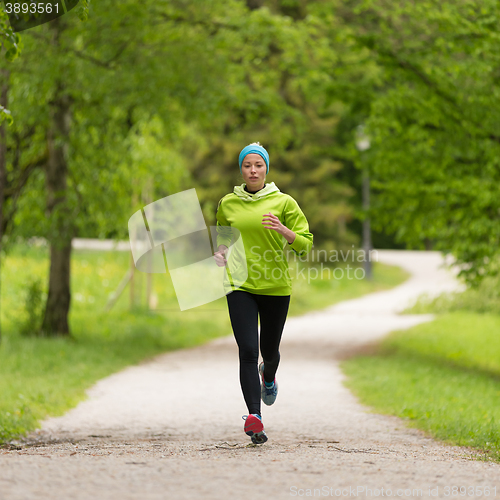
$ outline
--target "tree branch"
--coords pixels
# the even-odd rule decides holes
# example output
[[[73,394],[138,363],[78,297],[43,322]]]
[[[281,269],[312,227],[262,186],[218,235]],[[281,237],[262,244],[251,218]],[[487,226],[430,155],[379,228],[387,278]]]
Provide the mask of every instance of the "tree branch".
[[[5,234],[14,216],[17,209],[17,204],[22,191],[28,180],[32,172],[37,168],[44,166],[48,159],[48,151],[45,151],[43,155],[38,158],[34,161],[24,166],[18,179],[17,185],[15,189],[6,190],[5,195],[5,201],[12,198],[12,203],[8,215],[7,213],[3,219],[2,229],[4,235]]]
[[[375,48],[376,51],[395,60],[402,69],[408,70],[417,76],[426,86],[434,91],[441,98],[453,106],[453,107],[458,113],[461,119],[463,117],[462,108],[460,104],[452,97],[443,91],[436,82],[432,80],[416,65],[408,61],[403,60],[389,50],[384,48]],[[485,135],[481,137],[500,143],[500,136],[492,133]],[[478,129],[484,131],[482,126],[469,118],[468,121]]]
[[[179,15],[175,16],[164,13],[160,13],[160,17],[166,21],[186,23],[195,26],[200,26],[211,29],[208,35],[213,35],[217,33],[221,28],[233,30],[238,31],[241,26],[228,24],[216,21],[204,20],[193,20],[183,17]]]
[[[106,61],[102,61],[94,57],[84,53],[76,49],[70,48],[69,50],[74,54],[84,60],[86,60],[98,66],[103,67],[106,69],[113,69],[116,67],[112,63],[118,59],[128,46],[129,42],[124,42],[115,55]]]

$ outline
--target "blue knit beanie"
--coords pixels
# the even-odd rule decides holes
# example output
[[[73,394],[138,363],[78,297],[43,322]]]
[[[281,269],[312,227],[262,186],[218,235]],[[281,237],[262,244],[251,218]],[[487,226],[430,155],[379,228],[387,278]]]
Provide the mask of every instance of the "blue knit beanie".
[[[255,153],[260,155],[264,160],[267,166],[267,170],[266,175],[269,171],[269,155],[267,151],[261,146],[257,144],[251,144],[242,149],[239,155],[239,167],[241,173],[242,167],[242,163],[244,159],[248,154]]]

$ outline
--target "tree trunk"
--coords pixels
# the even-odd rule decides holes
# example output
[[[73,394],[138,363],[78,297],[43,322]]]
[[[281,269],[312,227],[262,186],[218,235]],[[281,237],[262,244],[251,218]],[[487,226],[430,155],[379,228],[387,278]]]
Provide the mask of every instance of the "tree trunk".
[[[263,6],[264,0],[246,0],[247,7],[251,10],[255,10],[260,8]]]
[[[6,174],[6,125],[4,120],[0,126],[0,274],[1,272],[2,255],[3,229],[4,204],[5,194],[5,187],[7,179]],[[8,92],[9,70],[2,68],[0,71],[0,105],[7,109],[8,101]],[[1,303],[1,273],[0,275],[0,305]],[[0,322],[0,342],[1,340],[1,320]]]
[[[51,103],[51,121],[48,132],[48,148],[49,156],[46,169],[47,207],[47,212],[51,222],[49,238],[50,244],[50,259],[49,288],[42,328],[42,332],[46,335],[70,335],[68,320],[68,316],[70,305],[70,271],[71,245],[74,229],[68,208],[66,195],[68,170],[67,155],[71,116],[71,97],[65,93],[64,86],[59,82],[56,96]]]
[[[371,256],[372,244],[370,219],[365,216],[362,226],[363,228],[363,238],[362,236],[364,255],[364,267],[366,279],[371,280],[373,279],[372,270]],[[362,200],[363,210],[366,212],[370,207],[370,182],[368,170],[367,171],[366,166],[363,170],[362,179]]]

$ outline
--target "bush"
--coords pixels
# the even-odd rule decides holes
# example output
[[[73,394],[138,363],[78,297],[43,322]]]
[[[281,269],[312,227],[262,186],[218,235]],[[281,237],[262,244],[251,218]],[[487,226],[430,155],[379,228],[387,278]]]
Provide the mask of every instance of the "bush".
[[[500,314],[500,275],[485,277],[477,287],[467,289],[463,292],[457,292],[445,293],[435,298],[430,298],[425,295],[421,296],[414,306],[405,311],[411,313],[443,313],[457,311],[467,311],[479,313],[483,313]]]
[[[24,315],[24,319],[21,323],[19,329],[22,336],[40,336],[43,310],[43,305],[46,298],[46,294],[42,286],[42,282],[40,278],[34,278],[28,282],[25,294]]]

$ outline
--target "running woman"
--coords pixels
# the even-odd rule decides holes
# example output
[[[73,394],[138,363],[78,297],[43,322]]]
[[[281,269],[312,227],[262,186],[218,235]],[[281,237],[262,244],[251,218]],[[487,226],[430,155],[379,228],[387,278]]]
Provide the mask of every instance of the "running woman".
[[[265,183],[269,168],[269,153],[258,143],[253,143],[243,148],[239,155],[239,166],[244,182],[220,200],[217,209],[217,250],[214,255],[217,265],[221,267],[227,264],[227,250],[231,243],[231,228],[236,228],[240,233],[245,253],[248,276],[245,282],[226,295],[230,320],[239,351],[240,383],[249,414],[245,417],[244,431],[256,445],[267,441],[261,414],[261,399],[268,406],[275,402],[278,391],[278,385],[275,377],[280,359],[279,346],[288,311],[292,288],[285,247],[289,247],[298,255],[305,255],[310,251],[313,241],[307,220],[296,201],[290,196],[280,191],[274,182]],[[260,317],[260,349],[263,361],[258,367],[259,349],[258,321]]]

